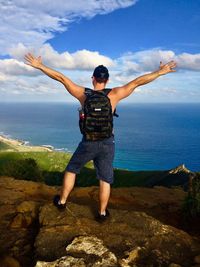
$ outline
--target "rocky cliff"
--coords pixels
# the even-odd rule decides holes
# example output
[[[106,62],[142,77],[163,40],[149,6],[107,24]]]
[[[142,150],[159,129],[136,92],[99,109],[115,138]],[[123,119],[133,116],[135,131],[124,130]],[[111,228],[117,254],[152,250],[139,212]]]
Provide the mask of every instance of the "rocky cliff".
[[[190,176],[194,175],[196,174],[186,168],[184,164],[182,164],[170,170],[164,171],[162,173],[154,174],[151,178],[150,176],[144,185],[144,186],[151,187],[158,185],[157,186],[161,185],[162,186],[172,187],[173,186],[181,186],[186,189],[187,189],[188,183]]]
[[[94,218],[97,207],[98,193],[98,187],[80,188],[75,188],[69,200],[67,207],[64,212],[59,212],[52,204],[52,197],[58,192],[58,188],[28,181],[21,181],[6,177],[0,177],[0,251],[1,255],[0,262],[1,267],[22,266],[20,267],[65,266],[120,266],[124,267],[133,266],[153,266],[171,267],[180,266],[191,267],[200,265],[200,239],[183,230],[182,225],[181,205],[186,194],[181,188],[172,189],[163,187],[145,188],[113,188],[109,208],[112,217],[106,222],[102,224],[97,223]]]

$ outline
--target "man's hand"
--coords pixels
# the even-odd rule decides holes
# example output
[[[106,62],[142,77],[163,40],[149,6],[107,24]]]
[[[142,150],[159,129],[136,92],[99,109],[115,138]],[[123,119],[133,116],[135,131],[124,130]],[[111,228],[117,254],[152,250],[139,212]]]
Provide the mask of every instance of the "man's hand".
[[[122,99],[126,98],[127,97],[139,86],[144,85],[153,81],[159,77],[160,76],[169,73],[177,71],[174,69],[177,65],[175,61],[171,61],[166,64],[164,64],[161,62],[160,61],[160,66],[158,70],[148,74],[143,75],[131,81],[125,85],[120,87],[113,88],[113,89],[109,95],[109,96],[113,98],[113,102],[117,103]]]
[[[173,72],[177,71],[174,69],[177,65],[175,61],[171,61],[166,64],[162,64],[164,63],[160,62],[160,67],[158,71],[159,74],[162,75],[172,72]]]
[[[36,58],[33,54],[29,53],[25,55],[26,64],[31,66],[37,69],[39,69],[42,65],[42,61],[41,56],[37,57]]]
[[[45,74],[51,78],[60,82],[64,85],[67,91],[73,96],[79,100],[81,104],[84,102],[85,98],[85,91],[84,87],[78,85],[73,82],[67,77],[61,73],[44,65],[40,56],[39,57],[35,57],[33,54],[29,53],[25,55],[26,64],[31,66],[42,71]]]

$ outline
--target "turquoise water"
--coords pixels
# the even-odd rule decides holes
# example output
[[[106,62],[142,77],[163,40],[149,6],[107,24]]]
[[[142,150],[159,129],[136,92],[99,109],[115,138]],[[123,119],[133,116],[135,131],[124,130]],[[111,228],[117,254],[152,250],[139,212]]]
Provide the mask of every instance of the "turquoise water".
[[[194,171],[200,171],[200,104],[136,104],[122,105],[118,106],[118,112],[120,117],[115,119],[116,154],[114,164],[115,167],[133,170],[164,170],[173,168],[178,165],[183,163],[190,169]],[[78,105],[65,103],[0,103],[0,133],[8,136],[26,141],[34,145],[50,145],[59,150],[63,150],[73,152],[81,138],[78,126]]]

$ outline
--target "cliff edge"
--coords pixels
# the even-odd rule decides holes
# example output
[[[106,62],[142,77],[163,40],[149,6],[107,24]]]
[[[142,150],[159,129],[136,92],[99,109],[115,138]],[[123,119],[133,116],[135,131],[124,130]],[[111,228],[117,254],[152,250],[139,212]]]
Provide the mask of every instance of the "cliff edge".
[[[126,188],[113,188],[109,208],[111,216],[107,222],[100,224],[94,220],[98,198],[98,187],[75,188],[69,200],[66,210],[62,212],[58,211],[52,204],[52,198],[58,191],[59,187],[51,187],[41,183],[18,180],[8,177],[0,177],[0,247],[1,251],[0,266],[4,267],[19,266],[23,267],[64,266],[100,266],[104,267],[119,266],[123,267],[134,266],[142,267],[147,266],[177,267],[181,266],[185,267],[198,266],[200,251],[200,239],[180,229],[181,223],[181,210],[182,202],[186,194],[183,190],[178,188],[172,189],[163,187],[145,188],[138,187]]]

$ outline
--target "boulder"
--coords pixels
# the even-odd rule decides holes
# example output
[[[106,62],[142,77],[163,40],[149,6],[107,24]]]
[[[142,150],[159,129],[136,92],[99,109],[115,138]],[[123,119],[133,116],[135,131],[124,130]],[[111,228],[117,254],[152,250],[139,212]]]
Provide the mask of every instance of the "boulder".
[[[3,267],[21,267],[20,263],[14,258],[8,255],[6,256],[5,256],[1,258],[0,259],[0,266]]]
[[[76,258],[69,256],[65,256],[67,257],[61,257],[61,258],[56,260],[56,261],[51,262],[37,261],[35,267],[86,267],[86,265],[83,258]]]
[[[121,267],[127,267],[131,266],[136,262],[139,257],[139,251],[143,248],[139,247],[136,247],[136,248],[127,253],[124,254],[127,254],[127,257],[123,259],[119,260],[119,263]],[[132,265],[129,265],[130,264]]]
[[[38,214],[40,204],[39,202],[28,200],[30,201],[24,201],[19,204],[16,209],[18,213],[31,213],[32,217],[36,217],[37,213]]]
[[[17,213],[14,217],[10,224],[10,228],[26,228],[28,227],[35,222],[36,219],[37,221],[39,211],[40,203],[39,203],[35,201],[22,201],[16,208]]]
[[[35,266],[35,258],[41,266],[69,266],[89,266],[93,263],[102,265],[102,256],[79,251],[66,250],[67,247],[77,240],[93,240],[98,252],[107,249],[105,253],[117,258],[117,266],[126,267],[132,266],[143,267],[158,266],[165,267],[172,263],[186,267],[198,266],[195,256],[200,255],[198,234],[196,240],[185,232],[178,230],[181,226],[181,206],[186,194],[181,188],[169,188],[158,186],[151,188],[134,187],[130,188],[113,188],[109,204],[111,218],[104,224],[97,223],[94,219],[98,198],[98,187],[74,188],[69,200],[74,203],[68,203],[66,211],[60,213],[52,204],[53,196],[58,192],[59,188],[29,181],[16,180],[8,177],[1,177],[0,182],[0,255],[8,255],[12,264],[16,263],[23,267]],[[3,262],[1,257],[0,267],[5,267],[7,263]],[[48,262],[40,262],[44,260]]]
[[[102,240],[96,243],[97,246],[96,250],[100,253],[103,243],[106,248],[116,256],[120,264],[137,264],[137,266],[157,266],[168,267],[171,262],[185,266],[190,266],[193,261],[194,256],[199,254],[198,252],[200,248],[198,244],[194,241],[192,237],[185,232],[164,224],[143,212],[138,212],[122,210],[117,210],[111,209],[111,218],[103,224],[100,224],[94,220],[94,211],[89,207],[72,203],[68,203],[67,210],[61,213],[52,205],[46,205],[42,207],[39,218],[40,224],[40,230],[35,242],[36,256],[39,260],[52,261],[67,255],[74,256],[74,244],[77,237],[84,236],[85,240],[92,236],[93,237]],[[82,254],[78,253],[79,257],[82,257]],[[66,244],[68,248],[66,252]]]
[[[26,214],[20,213],[18,213],[13,219],[10,225],[10,228],[27,228],[33,221],[31,216]]]
[[[200,264],[200,255],[196,255],[198,256],[195,256],[194,261],[196,264]]]
[[[71,244],[68,245],[66,249],[67,253],[77,255],[84,256],[87,266],[91,264],[95,267],[105,267],[107,266],[112,267],[116,266],[117,262],[117,259],[115,255],[111,252],[103,245],[103,241],[95,236],[81,236],[74,238],[74,239]]]
[[[173,263],[172,263],[168,266],[171,267],[181,267],[181,265]]]

